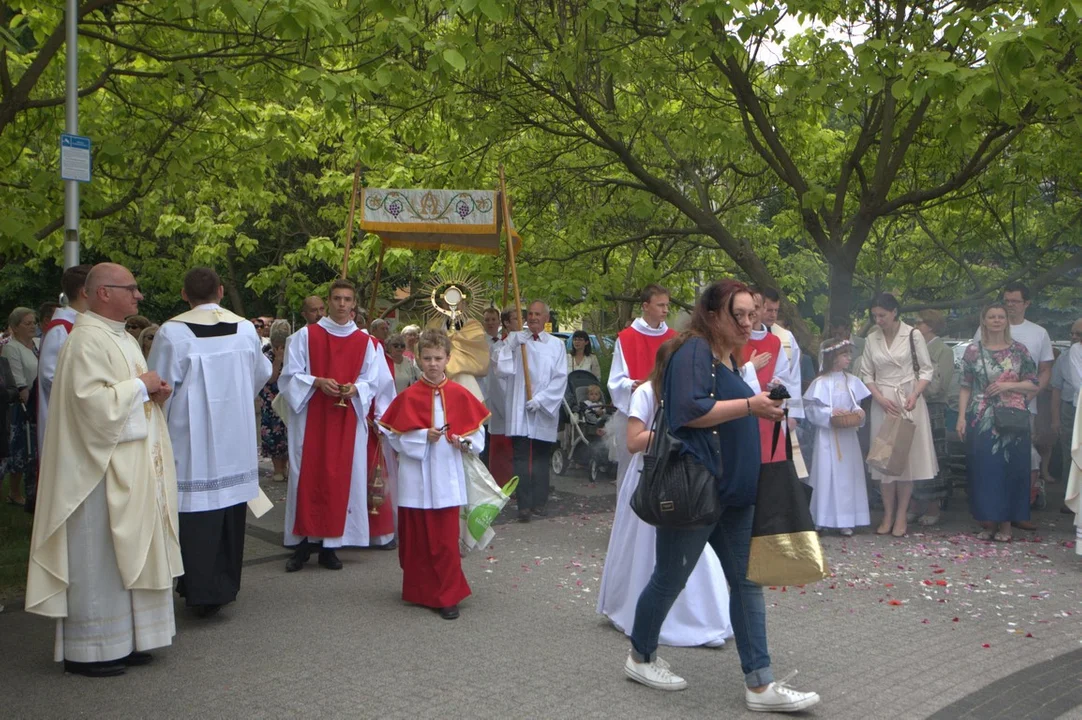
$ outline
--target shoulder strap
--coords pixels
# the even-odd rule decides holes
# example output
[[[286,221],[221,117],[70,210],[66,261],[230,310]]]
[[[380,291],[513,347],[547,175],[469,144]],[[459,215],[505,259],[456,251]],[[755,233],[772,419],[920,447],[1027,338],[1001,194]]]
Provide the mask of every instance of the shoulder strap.
[[[919,380],[920,367],[917,355],[914,335],[915,329],[910,331],[909,339],[913,369],[915,375],[915,379]]]

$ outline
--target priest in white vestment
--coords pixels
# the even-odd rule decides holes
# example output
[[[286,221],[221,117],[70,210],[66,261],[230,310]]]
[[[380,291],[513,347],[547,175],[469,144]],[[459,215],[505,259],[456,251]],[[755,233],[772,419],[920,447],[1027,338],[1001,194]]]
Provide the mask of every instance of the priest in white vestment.
[[[329,315],[295,333],[289,343],[278,387],[288,406],[289,477],[286,500],[284,544],[295,549],[286,566],[287,573],[302,569],[314,548],[319,547],[319,564],[329,569],[342,569],[335,547],[385,545],[394,535],[370,537],[367,476],[368,410],[375,401],[375,419],[379,419],[392,397],[379,393],[381,370],[387,372],[386,360],[368,335],[357,328],[350,316],[356,305],[355,289],[348,281],[336,280],[331,286],[328,302]]]
[[[37,435],[38,447],[42,449],[47,421],[49,400],[60,349],[66,341],[79,314],[86,312],[88,305],[88,299],[85,288],[86,278],[92,267],[88,265],[78,265],[65,270],[61,279],[61,287],[68,300],[68,306],[57,308],[50,321],[42,329],[42,338],[39,353],[37,391]]]
[[[545,323],[549,321],[550,313],[545,302],[535,301],[527,308],[527,329],[511,333],[500,350],[495,370],[498,375],[507,379],[505,406],[506,433],[512,438],[513,466],[519,481],[516,497],[520,522],[529,522],[532,515],[547,516],[546,504],[549,496],[550,462],[553,445],[557,439],[559,416],[567,382],[567,362],[564,342],[545,331]],[[531,388],[527,395],[523,370],[522,352],[525,352]]]
[[[665,324],[671,301],[669,291],[660,285],[652,284],[645,287],[641,294],[641,304],[642,316],[634,320],[630,326],[619,333],[616,340],[607,384],[612,402],[616,410],[606,429],[607,435],[615,439],[617,452],[617,481],[618,487],[623,481],[632,456],[626,444],[627,425],[633,393],[649,376],[655,364],[655,356],[660,345],[677,334]]]
[[[86,280],[90,310],[77,318],[59,356],[51,395],[31,547],[26,596],[26,611],[57,619],[54,659],[65,662],[65,670],[97,678],[122,674],[128,666],[147,664],[152,658],[146,651],[171,644],[175,629],[171,592],[174,579],[183,573],[178,536],[176,482],[172,451],[161,407],[172,390],[156,373],[148,370],[137,342],[125,329],[124,318],[136,314],[142,296],[131,272],[116,264],[95,265]]]
[[[1071,463],[1068,484],[1065,497],[1065,504],[1075,515],[1074,521],[1076,534],[1075,545],[1076,554],[1082,555],[1082,411],[1076,412],[1071,445]],[[1082,343],[1075,343],[1069,350],[1069,357],[1071,366],[1069,370],[1082,385]],[[1077,407],[1082,408],[1082,390],[1079,391]]]
[[[164,408],[174,452],[178,488],[180,540],[185,573],[176,586],[178,592],[200,617],[208,617],[235,600],[240,587],[244,545],[247,503],[259,495],[259,486],[256,418],[251,410],[259,391],[271,376],[271,366],[253,323],[220,307],[223,290],[218,274],[210,268],[197,267],[186,273],[182,294],[192,309],[165,322],[158,331],[147,362],[175,391]]]

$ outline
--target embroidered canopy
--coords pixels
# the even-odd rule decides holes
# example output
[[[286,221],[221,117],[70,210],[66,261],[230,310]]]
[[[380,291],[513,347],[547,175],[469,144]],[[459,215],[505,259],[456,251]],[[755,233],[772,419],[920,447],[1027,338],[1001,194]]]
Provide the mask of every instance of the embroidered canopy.
[[[499,206],[499,195],[494,191],[472,190],[380,189],[367,188],[362,190],[360,229],[378,235],[385,246],[457,251],[495,255],[500,254],[500,236],[502,217]],[[510,234],[516,250],[521,248],[521,239],[512,227]]]

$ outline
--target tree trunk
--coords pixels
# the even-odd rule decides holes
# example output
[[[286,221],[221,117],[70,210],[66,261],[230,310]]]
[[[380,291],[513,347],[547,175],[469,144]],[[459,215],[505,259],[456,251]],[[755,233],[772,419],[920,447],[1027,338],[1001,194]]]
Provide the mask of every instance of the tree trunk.
[[[840,325],[850,328],[852,324],[851,312],[853,301],[853,283],[855,271],[855,258],[844,256],[830,260],[828,307],[826,314],[826,325],[823,333],[828,336],[831,328]]]

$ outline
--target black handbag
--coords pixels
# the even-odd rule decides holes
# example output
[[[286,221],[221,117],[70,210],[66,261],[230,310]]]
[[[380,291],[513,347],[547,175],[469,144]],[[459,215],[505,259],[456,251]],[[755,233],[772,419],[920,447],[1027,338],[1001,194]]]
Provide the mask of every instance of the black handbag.
[[[670,433],[663,400],[657,407],[652,425],[652,436],[643,457],[643,465],[637,487],[631,499],[631,507],[638,517],[648,524],[656,527],[679,528],[693,528],[713,525],[720,519],[722,511],[718,482],[714,474],[689,453],[683,452],[685,444]]]
[[[786,433],[786,460],[761,464],[746,578],[760,585],[801,585],[821,580],[830,574],[810,510],[812,488],[799,480],[792,459],[792,447],[790,434]],[[771,458],[775,455],[781,431],[781,423],[776,423],[773,432]]]
[[[1019,434],[1031,431],[1031,414],[1028,409],[1021,409],[1008,407],[997,402],[991,405],[993,416],[993,425],[999,434]],[[985,388],[990,383],[990,379],[983,346],[980,342],[978,346],[985,375]]]

